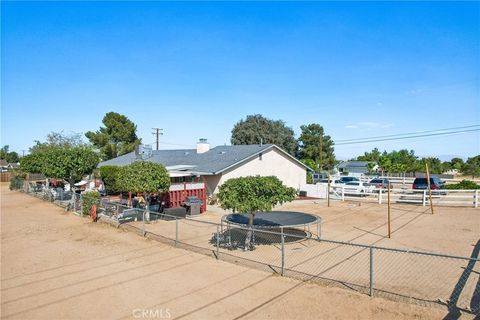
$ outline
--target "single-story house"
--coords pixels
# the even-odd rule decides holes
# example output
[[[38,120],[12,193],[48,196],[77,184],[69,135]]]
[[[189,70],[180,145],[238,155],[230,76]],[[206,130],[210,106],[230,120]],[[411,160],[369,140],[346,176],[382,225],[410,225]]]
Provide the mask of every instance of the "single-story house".
[[[116,166],[125,166],[137,160],[150,161],[164,165],[169,172],[172,182],[193,181],[203,181],[208,195],[217,193],[222,183],[231,178],[246,176],[276,176],[286,185],[297,189],[306,182],[307,171],[311,169],[274,144],[268,144],[219,146],[211,148],[206,139],[200,139],[196,149],[166,150],[153,150],[148,146],[140,146],[138,150],[100,163],[99,166],[111,165]],[[198,179],[185,180],[191,177]]]
[[[342,174],[360,175],[365,174],[372,171],[376,171],[378,169],[378,165],[374,162],[364,161],[346,161],[337,165],[337,167],[338,171]],[[371,164],[371,169],[369,168],[369,164]]]

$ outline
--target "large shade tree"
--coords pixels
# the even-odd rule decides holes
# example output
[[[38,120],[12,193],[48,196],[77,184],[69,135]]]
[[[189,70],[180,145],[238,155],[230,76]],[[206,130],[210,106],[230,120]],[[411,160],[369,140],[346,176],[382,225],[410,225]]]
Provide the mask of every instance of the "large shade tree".
[[[330,136],[325,134],[324,129],[321,125],[314,123],[307,125],[303,125],[300,127],[302,132],[299,138],[299,157],[302,159],[311,159],[315,161],[320,171],[334,166],[336,162],[334,152],[334,143]]]
[[[248,176],[246,177],[232,178],[228,180],[220,186],[218,197],[222,208],[231,210],[237,213],[247,214],[249,217],[248,229],[245,241],[245,249],[251,249],[252,229],[255,213],[260,212],[271,211],[274,206],[280,204],[294,200],[296,192],[294,188],[284,186],[280,180],[274,176]]]
[[[17,163],[19,160],[19,156],[17,152],[9,150],[9,145],[4,145],[0,150],[0,159],[4,159],[6,162],[11,163]]]
[[[295,155],[297,148],[297,142],[294,136],[294,131],[290,128],[281,120],[275,120],[269,119],[259,114],[254,115],[248,115],[245,120],[241,120],[235,124],[232,130],[231,141],[232,145],[239,145],[258,144],[262,143],[267,144],[275,144],[283,149],[292,155]]]
[[[107,160],[133,151],[142,141],[136,136],[136,125],[125,116],[114,112],[109,112],[104,117],[102,121],[104,125],[97,132],[88,131],[85,135],[93,145],[99,149],[103,160]]]
[[[85,145],[75,146],[63,146],[43,144],[37,148],[30,154],[20,159],[20,167],[24,172],[35,173],[40,173],[50,178],[66,179],[72,187],[76,181],[82,180],[83,175],[91,173],[96,167],[99,161],[99,155],[90,147]]]
[[[478,156],[468,158],[467,160],[462,167],[462,172],[464,175],[468,175],[472,176],[472,178],[480,176],[480,155],[476,155]]]
[[[143,193],[145,196],[147,213],[150,203],[150,197],[152,193],[161,192],[168,192],[170,185],[170,178],[166,169],[163,165],[145,161],[134,161],[132,164],[122,167],[117,176],[117,188],[123,191],[135,193]]]

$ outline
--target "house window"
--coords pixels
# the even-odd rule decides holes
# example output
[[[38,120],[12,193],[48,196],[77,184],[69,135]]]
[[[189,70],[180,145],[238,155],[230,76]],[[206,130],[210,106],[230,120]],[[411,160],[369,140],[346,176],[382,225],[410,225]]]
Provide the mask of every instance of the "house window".
[[[262,153],[259,153],[259,159],[261,162],[262,158]]]

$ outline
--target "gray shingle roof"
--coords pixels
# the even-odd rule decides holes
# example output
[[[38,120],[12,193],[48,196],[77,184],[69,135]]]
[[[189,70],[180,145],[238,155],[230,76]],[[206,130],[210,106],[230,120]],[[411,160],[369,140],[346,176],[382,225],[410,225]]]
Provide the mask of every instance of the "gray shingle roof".
[[[347,161],[341,163],[337,166],[338,168],[353,167],[367,167],[369,162],[370,161]]]
[[[245,145],[223,146],[217,146],[204,153],[198,154],[196,149],[168,150],[154,150],[152,156],[144,161],[151,161],[156,163],[160,163],[167,167],[169,166],[186,165],[195,166],[192,171],[212,174],[216,174],[249,158],[257,155],[261,152],[264,152],[274,147],[285,153],[283,150],[272,144],[257,145]],[[99,166],[111,165],[118,166],[128,165],[137,159],[135,152],[132,152],[100,163]],[[292,157],[296,161],[307,169],[307,167]]]

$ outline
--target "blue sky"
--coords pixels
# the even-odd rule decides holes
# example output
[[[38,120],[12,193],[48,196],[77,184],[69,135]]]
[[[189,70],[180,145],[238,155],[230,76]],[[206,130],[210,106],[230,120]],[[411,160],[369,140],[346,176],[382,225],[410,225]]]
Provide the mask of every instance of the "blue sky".
[[[480,124],[480,2],[353,2],[247,2],[179,2],[175,3],[159,2],[4,2],[1,7],[1,144],[9,144],[13,150],[29,149],[34,140],[43,140],[50,131],[81,132],[98,129],[105,112],[115,111],[126,115],[138,125],[138,134],[146,144],[153,142],[152,127],[162,127],[161,148],[179,148],[195,145],[198,138],[207,138],[212,145],[229,144],[231,129],[236,122],[249,114],[259,113],[270,118],[283,120],[299,135],[301,124],[320,123],[333,138],[339,140]],[[349,158],[376,147],[389,150],[403,148],[414,149],[418,155],[458,155],[466,157],[480,154],[479,131],[470,134],[364,144],[336,146],[338,158]]]

